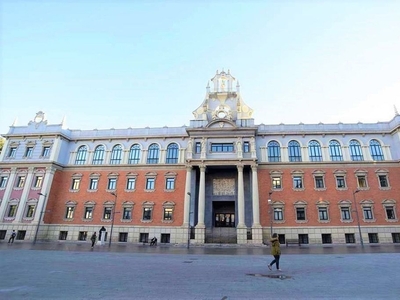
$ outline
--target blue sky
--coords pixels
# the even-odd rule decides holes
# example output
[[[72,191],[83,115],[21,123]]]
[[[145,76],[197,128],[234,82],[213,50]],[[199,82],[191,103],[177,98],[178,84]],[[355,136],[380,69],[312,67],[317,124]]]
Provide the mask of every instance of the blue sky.
[[[391,121],[395,113],[394,105],[400,110],[400,1],[182,1],[88,1],[17,1],[3,0],[0,5],[0,77],[0,133],[5,133],[17,117],[17,125],[26,125],[40,110],[45,112],[49,123],[60,123],[65,115],[69,129],[78,129],[179,126],[188,125],[193,117],[192,113],[203,101],[207,83],[219,69],[229,70],[240,82],[243,99],[253,109],[256,124],[339,123]]]

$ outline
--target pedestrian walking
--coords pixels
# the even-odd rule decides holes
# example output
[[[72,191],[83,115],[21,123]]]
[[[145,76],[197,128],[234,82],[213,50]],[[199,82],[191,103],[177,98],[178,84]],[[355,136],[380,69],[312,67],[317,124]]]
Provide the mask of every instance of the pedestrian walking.
[[[96,244],[97,236],[95,231],[91,237],[91,241],[92,243],[91,248],[94,248],[95,242]]]
[[[13,230],[8,241],[8,243],[13,243],[16,236],[16,234],[15,230]]]
[[[274,258],[268,266],[269,269],[272,270],[272,266],[275,264],[276,264],[276,268],[278,271],[282,271],[279,266],[281,252],[280,247],[280,245],[277,233],[274,233],[272,236],[271,240],[270,238],[271,246],[271,253],[274,257]]]

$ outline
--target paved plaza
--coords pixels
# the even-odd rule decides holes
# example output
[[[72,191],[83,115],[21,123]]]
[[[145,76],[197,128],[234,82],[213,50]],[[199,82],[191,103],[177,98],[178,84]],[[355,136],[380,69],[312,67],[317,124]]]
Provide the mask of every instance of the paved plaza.
[[[123,245],[117,244],[98,246],[91,250],[89,243],[20,243],[8,244],[4,240],[0,244],[0,299],[214,299],[218,300],[241,299],[400,299],[399,281],[400,277],[400,245],[366,245],[364,249],[359,246],[282,246],[283,254],[281,260],[282,272],[268,270],[267,265],[271,260],[268,247],[245,247],[221,245],[213,245],[187,248],[182,246],[164,245],[153,247],[146,245]]]

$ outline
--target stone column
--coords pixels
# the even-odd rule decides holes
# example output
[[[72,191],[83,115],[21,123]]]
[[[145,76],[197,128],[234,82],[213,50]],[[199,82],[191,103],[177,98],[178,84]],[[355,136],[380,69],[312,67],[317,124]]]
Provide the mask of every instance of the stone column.
[[[32,186],[32,181],[34,169],[33,167],[29,167],[24,186],[20,201],[19,202],[18,209],[15,217],[14,222],[21,222],[23,217],[23,214],[26,208],[26,204],[28,200],[28,198],[29,192]]]
[[[245,222],[245,213],[244,192],[243,171],[243,165],[242,164],[238,165],[237,164],[238,174],[238,214],[237,235],[237,243],[239,244],[243,244],[247,243],[247,228]]]
[[[183,226],[189,226],[190,217],[190,213],[191,187],[191,180],[192,166],[188,166],[190,165],[186,166],[186,179],[185,188],[184,214],[184,219]]]
[[[3,220],[5,214],[7,209],[11,194],[12,191],[14,186],[17,169],[18,168],[12,167],[11,170],[10,174],[7,180],[7,183],[5,191],[3,195],[3,196],[0,207],[0,220]],[[5,151],[3,148],[3,152]]]
[[[253,199],[252,197],[253,215],[252,236],[252,240],[253,244],[262,244],[262,228],[260,222],[260,208],[259,199],[258,178],[258,170],[257,165],[253,165],[251,166],[252,170],[252,191]]]
[[[202,244],[205,242],[205,171],[206,167],[202,164],[200,167],[200,179],[199,188],[198,209],[198,222],[195,228],[195,234],[196,238],[194,242]]]

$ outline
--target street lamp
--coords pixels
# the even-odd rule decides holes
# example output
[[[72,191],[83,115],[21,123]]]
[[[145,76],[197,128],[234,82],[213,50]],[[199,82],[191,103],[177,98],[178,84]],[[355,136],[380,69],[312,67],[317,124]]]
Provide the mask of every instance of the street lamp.
[[[113,209],[112,215],[112,219],[110,232],[109,243],[109,247],[111,246],[112,238],[113,227],[114,225],[115,214],[117,199],[117,194],[113,192],[111,192],[111,196],[112,195],[115,197]]]
[[[359,192],[360,192],[360,190],[357,190],[353,191],[353,200],[355,208],[355,210],[354,210],[356,214],[358,228],[360,239],[361,246],[364,247],[364,246],[361,230],[359,216],[358,209],[357,207],[355,194]]]
[[[189,198],[189,210],[188,225],[188,231],[187,246],[188,250],[190,247],[190,217],[191,211],[190,213],[191,207],[191,193],[189,192],[187,192],[187,194]]]
[[[273,192],[271,192],[273,191],[269,192],[269,196],[268,200],[269,208],[270,226],[270,233],[272,239],[273,231],[273,218],[272,220],[273,215],[272,204],[271,196]]]
[[[39,193],[37,194],[44,197],[44,198],[41,208],[40,214],[36,230],[33,242],[33,244],[36,244],[37,238],[37,237],[39,230],[42,218],[42,216],[44,212],[44,208],[46,200],[47,194]]]

